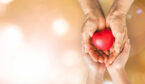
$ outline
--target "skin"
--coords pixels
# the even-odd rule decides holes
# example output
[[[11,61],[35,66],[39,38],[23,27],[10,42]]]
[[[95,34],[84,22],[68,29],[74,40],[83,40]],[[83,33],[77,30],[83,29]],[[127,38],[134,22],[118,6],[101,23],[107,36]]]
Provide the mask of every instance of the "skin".
[[[106,68],[104,63],[94,62],[90,57],[88,53],[87,52],[84,56],[86,64],[88,65],[89,71],[88,75],[87,84],[102,84],[103,83],[103,79]]]
[[[115,60],[113,64],[108,66],[107,69],[114,83],[115,84],[130,84],[130,83],[127,77],[125,70],[125,66],[127,62],[129,56],[130,48],[131,48],[129,40],[125,43],[125,44],[124,48],[122,52]]]
[[[110,10],[109,11],[108,15],[106,19],[106,26],[110,28],[111,28],[113,34],[115,38],[115,41],[113,46],[110,50],[110,55],[108,60],[106,64],[108,66],[110,64],[112,64],[117,57],[118,55],[119,57],[119,55],[123,49],[126,41],[128,40],[127,28],[126,23],[126,17],[129,10],[133,2],[133,0],[115,0]]]
[[[82,45],[83,53],[88,53],[94,62],[98,62],[99,61],[100,63],[104,63],[102,62],[107,61],[107,56],[106,56],[108,53],[108,51],[103,51],[99,50],[93,46],[90,40],[91,40],[91,38],[95,31],[100,31],[104,29],[105,29],[105,25],[106,23],[104,15],[101,7],[98,1],[96,0],[79,0],[80,3],[85,14],[86,19],[83,25],[82,32]]]
[[[128,59],[129,54],[130,50],[130,44],[128,39],[126,21],[126,17],[127,13],[133,2],[133,0],[115,0],[112,6],[109,11],[106,20],[105,18],[101,7],[98,0],[79,0],[80,3],[86,17],[86,19],[83,25],[82,30],[82,48],[84,56],[85,59],[89,69],[89,73],[88,77],[87,84],[102,84],[103,80],[104,73],[107,67],[108,72],[109,72],[112,79],[115,84],[129,84],[125,71],[125,65]],[[100,31],[108,27],[111,28],[112,32],[115,37],[115,41],[113,46],[109,51],[102,51],[94,47],[90,41],[90,40],[92,36],[95,31]]]
[[[98,31],[105,29],[105,25],[106,23],[104,15],[101,7],[98,1],[96,0],[79,0],[80,3],[84,12],[86,19],[83,25],[82,32],[82,50],[87,66],[88,64],[89,72],[87,82],[87,84],[102,84],[103,80],[104,73],[106,69],[105,64],[102,63],[105,61],[107,62],[107,58],[106,54],[108,54],[108,51],[102,51],[97,49],[91,44],[90,40],[93,34],[96,30],[100,30]]]

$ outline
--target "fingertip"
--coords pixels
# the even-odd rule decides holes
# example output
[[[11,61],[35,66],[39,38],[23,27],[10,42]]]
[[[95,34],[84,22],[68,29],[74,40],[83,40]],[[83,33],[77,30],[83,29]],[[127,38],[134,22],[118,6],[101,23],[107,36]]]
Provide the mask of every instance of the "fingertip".
[[[96,58],[91,57],[94,62],[98,62],[98,59]]]
[[[103,52],[107,55],[109,55],[109,51],[105,51]]]
[[[108,67],[109,63],[108,59],[106,62],[106,66]]]
[[[98,60],[98,62],[103,63],[103,58],[100,56]]]

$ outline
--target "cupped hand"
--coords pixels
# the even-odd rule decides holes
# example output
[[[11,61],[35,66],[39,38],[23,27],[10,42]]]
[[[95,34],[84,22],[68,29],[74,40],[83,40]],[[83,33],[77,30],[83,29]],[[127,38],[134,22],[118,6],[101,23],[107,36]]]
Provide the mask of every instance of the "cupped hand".
[[[126,23],[126,14],[120,10],[115,10],[115,8],[112,8],[109,13],[106,19],[106,23],[107,27],[109,27],[112,31],[113,34],[115,38],[115,41],[111,49],[110,50],[110,54],[114,53],[112,54],[114,55],[110,55],[108,60],[106,64],[108,64],[108,65],[113,63],[115,59],[116,59],[119,54],[120,56],[120,54],[124,47],[125,42],[128,40],[127,28]]]
[[[107,69],[110,71],[111,70],[124,68],[127,62],[129,55],[131,47],[129,40],[128,39],[125,43],[123,50],[115,60],[113,63],[113,64],[107,66]],[[113,55],[113,54],[112,53],[112,55]]]
[[[83,53],[88,53],[88,54],[94,62],[98,62],[102,63],[106,61],[107,61],[107,56],[106,56],[108,53],[108,51],[102,51],[98,49],[92,45],[91,38],[94,33],[94,32],[103,30],[104,29],[105,29],[106,22],[103,14],[100,12],[95,11],[95,12],[88,13],[86,16],[87,17],[84,23],[82,31],[82,47],[83,49],[81,50],[84,50]]]

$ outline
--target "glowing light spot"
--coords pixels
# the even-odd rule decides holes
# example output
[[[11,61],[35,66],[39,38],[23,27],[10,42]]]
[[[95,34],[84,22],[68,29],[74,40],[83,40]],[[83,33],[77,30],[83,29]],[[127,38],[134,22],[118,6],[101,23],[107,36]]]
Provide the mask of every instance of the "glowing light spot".
[[[44,49],[40,49],[32,48],[32,46],[30,46],[24,45],[26,46],[18,50],[11,54],[8,51],[8,54],[4,55],[6,54],[1,55],[4,57],[2,59],[1,57],[2,64],[0,64],[1,69],[0,70],[0,78],[2,78],[9,81],[14,84],[25,84],[23,83],[32,84],[37,84],[37,82],[41,82],[42,84],[46,84],[49,78],[49,74],[52,73],[52,74],[54,73],[51,68],[53,67],[50,62],[51,62],[51,58],[48,56],[52,56],[52,53]]]
[[[67,32],[68,26],[68,24],[66,20],[62,19],[57,19],[57,20],[53,22],[52,27],[54,32],[57,32],[55,33],[59,35],[63,35]]]
[[[0,0],[0,3],[3,4],[8,4],[12,2],[14,0]]]
[[[140,9],[137,9],[136,13],[139,14],[143,13],[142,12],[142,9],[138,8]]]
[[[106,81],[102,84],[114,84],[110,81]]]
[[[63,56],[62,59],[64,65],[68,66],[72,66],[80,63],[80,57],[79,59],[80,55],[75,51],[71,50],[70,51],[66,51]]]
[[[16,48],[21,45],[22,42],[23,44],[23,37],[22,33],[19,29],[19,27],[15,25],[10,25],[12,26],[8,26],[3,30],[2,35],[2,42],[4,47],[7,48]]]

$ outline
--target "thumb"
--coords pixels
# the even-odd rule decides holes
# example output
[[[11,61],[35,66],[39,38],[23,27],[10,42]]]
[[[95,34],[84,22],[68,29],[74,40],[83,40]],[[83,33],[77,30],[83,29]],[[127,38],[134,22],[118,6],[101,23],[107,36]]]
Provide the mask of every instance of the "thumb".
[[[122,49],[122,47],[124,43],[123,40],[124,42],[124,37],[123,33],[118,32],[117,34],[116,32],[115,38],[114,49],[116,53],[120,53],[120,52]]]

